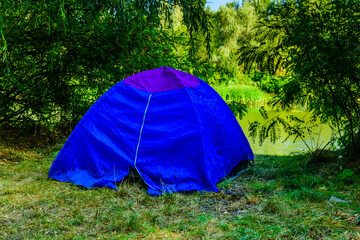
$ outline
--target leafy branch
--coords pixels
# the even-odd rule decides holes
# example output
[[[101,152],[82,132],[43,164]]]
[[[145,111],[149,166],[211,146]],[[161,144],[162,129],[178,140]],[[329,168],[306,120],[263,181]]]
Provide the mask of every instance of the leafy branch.
[[[301,140],[305,145],[311,154],[315,154],[316,150],[321,149],[320,152],[330,145],[334,140],[333,138],[330,140],[323,146],[318,145],[314,148],[310,146],[306,139],[306,136],[314,134],[314,129],[318,128],[319,124],[316,118],[312,118],[308,121],[299,118],[294,115],[289,115],[284,118],[277,115],[269,118],[268,114],[264,107],[261,107],[259,111],[260,111],[262,117],[265,121],[263,124],[258,121],[251,122],[249,128],[249,136],[254,142],[257,138],[261,147],[265,141],[265,140],[270,139],[271,142],[275,144],[281,137],[282,133],[286,134],[285,135],[285,139],[281,142],[285,142],[291,138],[294,142]]]

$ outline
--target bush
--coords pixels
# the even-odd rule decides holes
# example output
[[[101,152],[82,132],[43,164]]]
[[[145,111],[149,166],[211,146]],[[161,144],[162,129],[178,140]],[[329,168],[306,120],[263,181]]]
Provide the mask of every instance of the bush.
[[[251,80],[255,82],[260,89],[265,91],[268,93],[279,94],[281,91],[284,85],[288,82],[289,78],[289,77],[282,76],[268,75],[262,72],[255,72],[251,74],[250,73]]]

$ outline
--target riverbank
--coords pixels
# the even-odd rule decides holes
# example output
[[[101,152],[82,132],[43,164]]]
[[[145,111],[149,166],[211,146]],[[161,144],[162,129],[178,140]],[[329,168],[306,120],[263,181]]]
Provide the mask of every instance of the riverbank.
[[[242,238],[246,239],[299,238],[358,239],[360,230],[359,176],[355,174],[348,176],[343,174],[345,169],[336,161],[318,165],[310,164],[307,155],[287,156],[276,156],[256,155],[256,164],[234,181],[224,181],[218,184],[221,193],[179,193],[157,197],[151,197],[147,194],[145,185],[141,182],[125,181],[120,183],[118,192],[106,188],[89,190],[72,184],[59,182],[47,179],[47,171],[62,145],[58,144],[50,148],[40,149],[26,149],[20,150],[1,145],[0,151],[0,239],[97,239],[131,238],[138,239],[147,239]],[[347,202],[335,202],[329,201],[331,197],[337,197]]]

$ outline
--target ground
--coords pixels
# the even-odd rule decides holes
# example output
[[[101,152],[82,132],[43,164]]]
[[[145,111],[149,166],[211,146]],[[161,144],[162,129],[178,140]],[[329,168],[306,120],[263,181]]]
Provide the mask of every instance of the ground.
[[[234,180],[226,179],[218,185],[220,193],[178,193],[156,197],[149,196],[143,183],[129,179],[120,183],[118,191],[105,188],[87,189],[72,184],[55,181],[47,178],[47,172],[62,143],[52,147],[31,149],[26,148],[20,149],[11,148],[4,145],[0,145],[0,239],[150,239],[317,239],[360,239],[360,190],[358,173],[344,175],[344,167],[337,162],[311,164],[307,155],[289,156],[266,156],[256,155],[255,165]],[[351,202],[332,202],[328,200],[333,196]]]

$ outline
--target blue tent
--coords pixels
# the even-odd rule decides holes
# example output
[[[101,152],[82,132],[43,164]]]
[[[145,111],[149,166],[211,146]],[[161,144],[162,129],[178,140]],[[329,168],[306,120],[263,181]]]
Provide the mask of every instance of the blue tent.
[[[192,190],[213,192],[218,191],[216,184],[232,171],[232,169],[242,161],[248,161],[253,159],[253,154],[249,144],[238,122],[229,108],[220,96],[207,84],[195,76],[167,67],[162,67],[157,69],[142,72],[129,77],[115,85],[98,99],[83,117],[70,136],[53,163],[49,171],[49,177],[61,181],[70,182],[90,188],[97,187],[106,187],[117,189],[115,183],[120,181],[129,174],[131,168],[135,169],[140,175],[148,186],[148,192],[152,195],[157,195],[165,192],[186,191]]]

